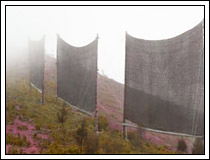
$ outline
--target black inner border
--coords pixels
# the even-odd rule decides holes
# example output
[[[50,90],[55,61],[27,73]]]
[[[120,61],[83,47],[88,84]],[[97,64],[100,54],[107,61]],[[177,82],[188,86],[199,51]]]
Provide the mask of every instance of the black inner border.
[[[111,6],[115,7],[120,6],[125,6],[129,7],[134,6],[134,7],[149,6],[147,7],[154,6],[203,6],[204,8],[204,154],[191,154],[194,155],[205,155],[205,5],[5,5],[5,87],[6,85],[6,7],[13,6],[44,6],[42,7],[51,6],[61,6],[65,7],[72,6],[78,6],[82,7],[87,6]],[[192,155],[190,154],[6,154],[6,86],[5,88],[5,155]]]

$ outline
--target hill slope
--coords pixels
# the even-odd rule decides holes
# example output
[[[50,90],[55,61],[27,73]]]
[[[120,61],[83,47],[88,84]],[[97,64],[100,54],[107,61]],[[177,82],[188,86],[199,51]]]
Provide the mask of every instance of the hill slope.
[[[62,126],[58,122],[55,109],[56,79],[56,73],[55,58],[46,55],[45,74],[45,98],[47,103],[44,107],[40,106],[40,97],[34,89],[32,93],[27,92],[29,91],[26,85],[28,84],[28,75],[27,64],[26,62],[16,65],[7,69],[7,92],[6,99],[7,104],[6,108],[7,112],[7,134],[12,133],[12,134],[19,133],[20,136],[25,136],[29,143],[34,144],[29,147],[24,146],[23,151],[30,154],[32,149],[36,153],[41,153],[68,152],[65,150],[59,151],[55,150],[56,145],[62,145],[65,148],[61,142],[63,143],[63,138],[57,134],[62,131]],[[138,133],[128,128],[128,137],[131,142],[128,143],[122,140],[121,129],[123,110],[123,98],[124,90],[123,85],[113,80],[99,74],[98,77],[97,100],[97,106],[99,110],[99,115],[106,117],[102,122],[99,118],[99,124],[104,124],[101,126],[106,126],[106,118],[113,129],[106,129],[101,133],[102,137],[101,146],[102,151],[96,151],[100,153],[113,153],[113,150],[105,150],[104,146],[111,148],[110,144],[104,144],[104,139],[108,140],[109,138],[113,139],[112,135],[114,130],[114,132],[118,133],[113,135],[115,140],[113,142],[119,141],[119,144],[115,147],[124,146],[121,151],[116,151],[116,153],[128,153],[161,154],[161,153],[165,154],[175,153],[178,141],[181,137],[172,136],[147,132],[143,132],[140,137]],[[69,140],[67,137],[68,145],[72,144],[75,148],[67,153],[79,153],[75,140],[72,133],[79,128],[76,128],[81,125],[81,120],[85,117],[84,115],[75,111],[68,107],[69,113],[71,113],[68,117],[65,125],[70,138]],[[191,153],[192,143],[192,139],[188,138],[184,138],[185,141],[188,147],[186,153]],[[93,130],[94,123],[92,117],[88,121],[89,130]],[[23,131],[20,129],[22,125],[24,126],[28,126],[28,133]],[[39,136],[38,140],[33,140],[34,134]],[[7,146],[7,150],[13,146],[10,142]],[[56,142],[55,146],[50,146],[51,141]],[[9,136],[8,141],[13,140],[16,138]],[[25,140],[22,138],[21,143],[25,144]],[[46,150],[46,147],[51,147],[52,150]],[[45,150],[43,150],[37,149],[39,146]],[[145,138],[143,138],[145,142],[142,142],[142,135]],[[59,104],[61,110],[63,104]],[[17,150],[13,150],[13,152],[21,152]],[[42,144],[43,140],[47,144]],[[151,145],[150,143],[155,144],[155,146]],[[118,132],[114,129],[120,130]],[[41,130],[39,129],[41,124]],[[57,140],[60,142],[57,144]],[[90,135],[93,134],[91,131]]]

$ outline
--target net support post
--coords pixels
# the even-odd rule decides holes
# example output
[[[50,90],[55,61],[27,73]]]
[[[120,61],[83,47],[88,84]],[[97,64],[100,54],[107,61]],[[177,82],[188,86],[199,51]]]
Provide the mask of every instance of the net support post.
[[[41,103],[43,105],[46,103],[44,102],[44,84],[43,84],[43,87],[42,87],[42,93],[41,93],[42,95],[41,95]],[[44,83],[44,82],[43,82]]]
[[[95,113],[94,113],[95,127],[94,129],[96,134],[97,133],[99,132],[98,123],[98,116],[97,101],[97,81],[98,75],[97,77],[98,71],[98,64],[97,66],[98,60],[97,62],[98,56],[97,57],[98,53],[98,41],[99,37],[97,32],[96,38],[97,42],[97,48],[96,63],[96,80],[95,95]]]
[[[30,64],[31,66],[30,61],[30,37],[27,37],[28,45],[28,77],[29,75],[28,79],[29,89],[30,94],[32,89],[30,88],[32,88],[31,83],[31,69]]]
[[[45,103],[44,99],[45,93],[44,95],[45,89],[45,48],[44,50],[44,56],[43,69],[43,80],[42,87],[41,100],[41,105],[44,105]],[[44,42],[45,40],[45,35],[44,37]]]
[[[32,89],[31,84],[30,80],[29,79],[29,91],[31,94],[31,89],[32,91],[31,87]]]
[[[95,133],[98,133],[98,110],[96,108],[94,117],[95,121]]]
[[[56,65],[56,92],[55,90],[56,94],[56,98],[55,96],[56,100],[56,109],[58,112],[58,40],[59,34],[56,34],[56,44],[57,42],[56,51],[56,63],[55,61]]]
[[[126,125],[123,125],[125,124],[125,120],[123,120],[123,124],[122,123],[123,129],[123,139],[125,139],[126,141],[127,137],[127,130]]]
[[[55,99],[56,97],[56,109],[58,112],[58,96],[56,95]]]
[[[36,88],[35,93],[37,99],[38,96],[38,90]]]
[[[125,112],[126,98],[126,83],[127,85],[126,78],[126,74],[127,60],[126,42],[125,43],[125,73],[124,71],[125,75],[124,79],[125,77],[124,82],[124,97],[123,112],[123,121],[122,130],[123,134],[122,132],[123,138],[123,139],[127,139],[126,128],[126,126],[124,125],[126,121],[125,116]],[[127,34],[127,30],[125,33],[125,42],[126,40]]]

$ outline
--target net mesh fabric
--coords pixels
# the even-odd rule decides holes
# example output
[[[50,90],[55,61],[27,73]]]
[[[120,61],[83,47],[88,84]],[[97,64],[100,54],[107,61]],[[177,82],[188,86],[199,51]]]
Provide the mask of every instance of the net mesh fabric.
[[[202,22],[192,29],[176,37],[170,39],[153,41],[138,39],[126,34],[126,57],[125,80],[125,95],[124,114],[125,118],[141,126],[161,130],[197,135],[204,135],[204,61],[203,38],[203,27]]]
[[[45,40],[44,36],[41,40],[37,41],[33,41],[29,39],[28,42],[29,56],[29,60],[30,78],[30,82],[36,87],[40,90],[42,90],[43,86],[44,70],[44,59],[45,53],[44,55],[45,45]]]
[[[57,96],[63,99],[73,106],[91,113],[95,110],[96,97],[97,69],[97,39],[91,43],[83,47],[75,47],[70,45],[63,40],[58,36],[57,39]]]

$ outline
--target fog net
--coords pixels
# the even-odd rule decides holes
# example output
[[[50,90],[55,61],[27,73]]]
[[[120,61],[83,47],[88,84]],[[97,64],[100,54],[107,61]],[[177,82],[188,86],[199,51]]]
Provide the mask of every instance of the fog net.
[[[30,83],[40,91],[42,91],[43,86],[44,82],[44,61],[45,51],[45,37],[42,38],[42,39],[38,41],[34,41],[29,39],[28,42],[29,60],[29,69],[30,75],[29,73],[30,79]]]
[[[95,109],[96,105],[96,93],[97,73],[97,47],[98,39],[95,40],[91,43],[83,47],[75,47],[70,45],[63,40],[57,35],[57,96],[61,98],[73,106],[78,108],[88,113],[92,113]]]
[[[174,38],[163,40],[144,40],[135,38],[127,34],[126,37],[126,57],[125,80],[125,92],[124,113],[125,119],[132,121],[140,126],[160,130],[195,135],[204,135],[204,59],[203,36],[203,22],[200,23],[192,29]]]

